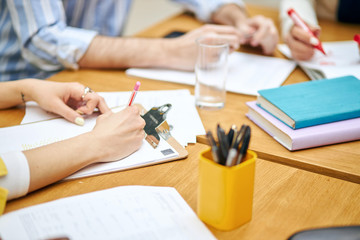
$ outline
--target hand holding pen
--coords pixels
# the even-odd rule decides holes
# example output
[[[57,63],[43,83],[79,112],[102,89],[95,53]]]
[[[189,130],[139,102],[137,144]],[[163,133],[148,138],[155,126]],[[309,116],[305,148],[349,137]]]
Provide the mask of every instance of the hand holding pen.
[[[211,147],[213,159],[215,162],[228,167],[234,166],[241,163],[244,159],[246,155],[249,144],[251,132],[250,127],[246,125],[242,125],[239,132],[234,124],[226,135],[225,132],[218,124],[217,129],[218,144],[216,142],[212,134],[209,130],[206,135],[208,139],[209,143]]]
[[[317,50],[321,51],[325,56],[326,54],[318,37],[320,33],[320,29],[308,26],[295,11],[294,9],[288,9],[287,13],[294,23],[294,27],[290,30],[289,34],[284,38],[289,47],[291,51],[293,58],[300,60],[308,60],[312,57],[314,53],[314,49],[319,49]]]

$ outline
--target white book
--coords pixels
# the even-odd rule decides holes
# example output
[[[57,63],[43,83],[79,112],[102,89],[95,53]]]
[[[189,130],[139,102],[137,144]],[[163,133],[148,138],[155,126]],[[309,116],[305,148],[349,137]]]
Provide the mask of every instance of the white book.
[[[61,199],[11,212],[0,217],[0,235],[3,240],[12,239],[48,239],[66,237],[72,240],[112,239],[137,240],[135,239],[160,240],[200,239],[209,240],[216,239],[200,220],[178,192],[174,188],[168,187],[133,186],[122,186],[105,190],[80,195]]]

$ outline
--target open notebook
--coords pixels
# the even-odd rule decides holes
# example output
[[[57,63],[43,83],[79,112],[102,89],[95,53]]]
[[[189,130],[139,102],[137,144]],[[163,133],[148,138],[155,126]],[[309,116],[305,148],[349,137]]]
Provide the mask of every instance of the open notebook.
[[[146,91],[139,91],[133,104],[141,104],[146,109],[150,109],[155,106],[160,106],[164,104],[170,103],[172,107],[166,118],[171,128],[171,135],[183,146],[187,146],[188,143],[196,143],[196,135],[205,135],[205,130],[195,106],[195,101],[194,96],[190,94],[189,90],[183,89],[178,90],[168,90]],[[34,102],[26,102],[26,112],[21,124],[34,122],[57,118],[60,118],[57,115],[46,112],[42,109]],[[131,92],[96,92],[103,97],[110,108],[127,105]]]
[[[320,52],[316,50],[315,54],[311,60],[307,61],[298,61],[299,66],[303,69],[308,76],[313,80],[328,78],[332,78],[339,77],[347,75],[353,75],[360,79],[360,59],[359,50],[356,41],[340,41],[338,42],[323,42],[323,47],[327,55],[325,56]],[[287,57],[291,59],[291,54],[290,50],[286,44],[279,44],[278,47],[281,52]]]
[[[0,136],[7,136],[0,139],[0,152],[21,151],[38,147],[66,139],[91,131],[95,125],[97,114],[92,115],[87,117],[84,126],[79,126],[69,122],[63,118],[59,118],[20,125],[4,128],[0,128]],[[172,138],[166,140],[161,138],[159,144],[155,150],[145,139],[139,150],[125,158],[113,162],[99,163],[90,165],[67,177],[67,179],[72,179],[84,177],[129,169],[166,162],[173,160],[186,158],[187,154],[186,150]]]

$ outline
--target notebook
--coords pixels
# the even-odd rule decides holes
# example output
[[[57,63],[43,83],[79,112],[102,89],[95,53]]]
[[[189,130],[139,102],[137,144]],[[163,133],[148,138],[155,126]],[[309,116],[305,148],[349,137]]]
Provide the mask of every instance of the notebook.
[[[360,118],[356,118],[348,120],[339,121],[295,130],[290,128],[282,122],[264,110],[256,104],[256,101],[246,103],[249,108],[247,115],[247,117],[271,136],[278,142],[286,148],[291,151],[327,145],[351,141],[358,140],[360,139]]]
[[[353,75],[360,79],[360,58],[359,49],[355,41],[338,41],[336,42],[323,42],[323,47],[327,55],[325,57],[320,51],[315,51],[315,54],[311,60],[307,61],[297,61],[298,64],[312,80],[315,80],[327,78],[333,78],[342,76],[347,75]],[[290,59],[292,59],[290,50],[286,44],[279,44],[278,48],[284,55]]]
[[[346,76],[337,78],[314,81],[304,82],[270,89],[260,90],[257,100],[257,104],[283,122],[292,128],[296,129],[353,118],[360,117],[360,81],[353,76]]]

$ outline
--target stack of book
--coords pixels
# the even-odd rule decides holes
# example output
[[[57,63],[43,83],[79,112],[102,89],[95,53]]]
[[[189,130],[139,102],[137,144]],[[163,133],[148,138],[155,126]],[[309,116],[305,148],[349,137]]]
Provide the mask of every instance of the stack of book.
[[[340,78],[325,79],[283,86],[276,88],[260,90],[257,101],[247,102],[249,109],[247,117],[269,134],[281,144],[291,151],[332,144],[356,140],[360,139],[360,80],[352,76],[338,77]]]

